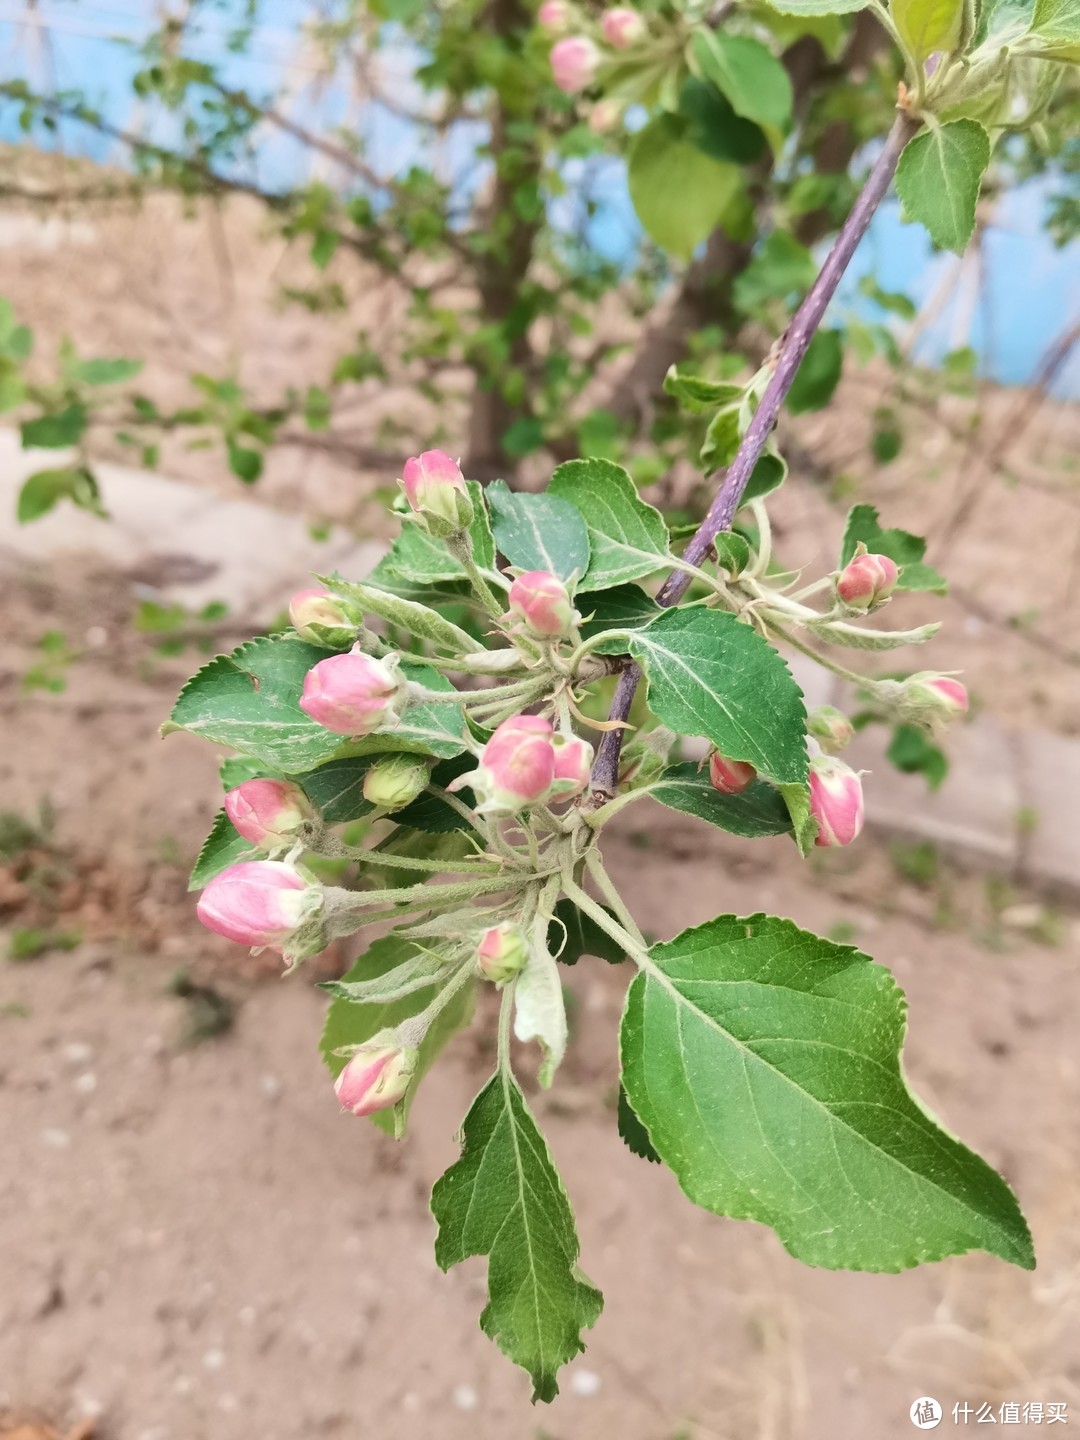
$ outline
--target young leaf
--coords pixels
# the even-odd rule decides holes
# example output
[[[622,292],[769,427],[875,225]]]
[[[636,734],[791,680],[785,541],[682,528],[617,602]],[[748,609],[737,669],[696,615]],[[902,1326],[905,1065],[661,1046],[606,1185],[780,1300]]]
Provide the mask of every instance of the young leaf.
[[[617,629],[636,629],[648,624],[662,613],[661,607],[639,586],[632,584],[623,584],[601,591],[578,594],[574,603],[583,619],[579,628],[583,639],[588,639],[606,630]],[[603,642],[594,648],[594,654],[627,654],[627,642],[621,638]]]
[[[817,276],[817,263],[811,251],[786,230],[775,229],[771,232],[735,283],[733,289],[734,300],[739,309],[747,313],[754,311],[770,300],[783,299],[807,290]]]
[[[981,125],[970,119],[959,119],[924,130],[909,141],[900,157],[896,173],[896,188],[901,201],[904,220],[923,222],[936,245],[962,254],[974,230],[976,207],[983,173],[989,163],[991,147],[989,135]]]
[[[867,504],[853,506],[848,515],[840,555],[840,568],[846,566],[854,554],[857,545],[861,540],[870,552],[886,555],[902,568],[897,584],[899,589],[920,590],[943,594],[947,591],[947,582],[939,573],[922,560],[926,547],[926,539],[897,528],[884,529],[880,526],[877,508]]]
[[[819,17],[851,13],[865,7],[869,0],[768,0],[769,4],[781,13],[803,17]]]
[[[383,1030],[395,1027],[408,1018],[422,1012],[436,996],[440,985],[438,979],[432,984],[392,1001],[360,1004],[344,999],[334,999],[330,1005],[320,1043],[320,1051],[331,1074],[336,1078],[347,1062],[345,1058],[334,1054],[334,1050],[347,1046],[362,1044]],[[437,1015],[420,1044],[415,1077],[403,1104],[406,1118],[423,1076],[453,1035],[469,1023],[472,1016],[475,987],[466,983]],[[419,951],[414,943],[398,935],[390,934],[372,944],[342,978],[342,983],[367,982],[389,975],[400,967],[411,966]],[[396,1132],[393,1112],[381,1111],[371,1117],[374,1123],[391,1135]]]
[[[632,139],[628,160],[628,183],[631,199],[641,224],[654,242],[680,259],[688,260],[698,244],[720,224],[734,201],[743,194],[744,184],[739,166],[713,159],[689,139],[689,125],[685,118],[664,112],[650,120]]]
[[[668,530],[660,513],[640,499],[629,473],[611,461],[593,458],[569,461],[557,467],[549,483],[549,493],[571,502],[586,519],[591,550],[591,558],[585,582],[589,589],[600,590],[642,577],[660,568],[669,554]]]
[[[189,879],[188,891],[200,890],[215,876],[233,864],[248,857],[252,858],[261,853],[236,831],[223,807],[216,815],[212,828],[201,849]]]
[[[85,406],[75,403],[54,414],[47,414],[20,424],[21,444],[24,449],[37,448],[64,448],[76,444],[85,430],[88,418]]]
[[[450,554],[442,542],[432,537],[420,525],[406,520],[396,541],[368,579],[372,583],[397,592],[396,586],[386,581],[399,576],[422,586],[465,579],[465,570]],[[472,502],[474,518],[469,530],[475,562],[483,569],[493,569],[495,560],[495,548],[483,488],[476,481],[466,481],[467,487]],[[423,597],[409,596],[415,600]]]
[[[672,365],[666,373],[663,384],[664,391],[676,399],[682,407],[691,413],[710,413],[720,407],[738,405],[743,398],[745,387],[734,382],[709,380],[696,374],[681,373],[676,365]]]
[[[76,465],[67,467],[38,470],[27,477],[20,490],[16,507],[16,520],[22,524],[29,523],[47,513],[62,499],[68,499],[80,507],[104,517],[96,480],[92,472],[85,466]]]
[[[792,823],[784,799],[775,787],[757,778],[742,794],[733,795],[720,793],[710,783],[707,767],[699,767],[694,761],[671,766],[649,789],[649,795],[668,808],[698,817],[727,832],[749,838],[791,833]]]
[[[1074,63],[1080,63],[1080,4],[1075,0],[1036,0],[1031,21],[1031,33],[1041,41],[1040,53],[1050,58],[1056,57]]]
[[[779,784],[806,784],[808,769],[805,741],[805,710],[800,690],[779,653],[753,630],[728,613],[697,608],[670,610],[630,637],[630,652],[646,673],[650,709],[669,727],[681,734],[706,736],[728,758],[751,762],[761,775]]]
[[[638,1117],[631,1107],[624,1088],[620,1086],[617,1110],[617,1119],[619,1134],[632,1153],[653,1163],[662,1163],[651,1143],[648,1133]]]
[[[371,586],[347,581],[335,574],[330,577],[317,577],[336,593],[349,597],[362,606],[365,612],[376,615],[420,638],[426,639],[454,655],[470,653],[484,648],[481,644],[428,606],[394,595]]]
[[[728,100],[737,114],[760,125],[783,131],[790,124],[793,98],[791,82],[786,70],[765,45],[751,37],[732,34],[722,29],[707,29],[696,32],[692,44],[692,56],[701,72]]]
[[[965,0],[891,0],[890,12],[900,34],[917,61],[923,63],[934,51],[953,52],[960,43],[964,17]]]
[[[906,1087],[899,1060],[905,1025],[904,997],[888,972],[854,949],[820,939],[777,917],[748,917],[721,916],[650,950],[651,967],[634,978],[620,1031],[624,1083],[631,1105],[647,1128],[652,1144],[692,1200],[715,1213],[767,1223],[794,1257],[822,1267],[892,1272],[977,1248],[1027,1268],[1035,1266],[1030,1235],[1011,1190],[987,1164],[938,1126]]]
[[[547,944],[552,954],[556,954],[560,964],[574,966],[583,955],[591,955],[613,964],[619,963],[625,959],[624,951],[612,937],[570,900],[563,898],[556,903],[553,919],[548,927]]]
[[[554,1075],[564,1056],[568,1037],[565,1003],[556,959],[546,946],[546,928],[538,921],[525,965],[514,985],[514,1034],[522,1043],[537,1039],[541,1046],[543,1057],[539,1072],[539,1083],[545,1089],[550,1087]]]
[[[462,1127],[462,1156],[435,1184],[430,1205],[439,1228],[435,1249],[436,1261],[444,1271],[472,1256],[488,1257],[488,1302],[480,1318],[481,1327],[506,1356],[530,1372],[535,1398],[549,1403],[558,1393],[556,1371],[584,1348],[580,1330],[593,1326],[602,1308],[602,1296],[578,1270],[579,1245],[570,1204],[542,1136],[513,1078],[505,1072],[495,1075],[476,1098]]]
[[[817,331],[811,340],[805,356],[799,367],[788,395],[787,406],[790,413],[797,414],[819,410],[829,402],[841,377],[843,361],[843,337],[838,329],[822,329]]]
[[[526,494],[511,492],[503,482],[495,481],[488,487],[488,495],[493,517],[495,538],[499,549],[511,564],[526,570],[545,570],[567,580],[575,574],[579,580],[589,566],[589,537],[582,517],[572,505],[550,493]]]

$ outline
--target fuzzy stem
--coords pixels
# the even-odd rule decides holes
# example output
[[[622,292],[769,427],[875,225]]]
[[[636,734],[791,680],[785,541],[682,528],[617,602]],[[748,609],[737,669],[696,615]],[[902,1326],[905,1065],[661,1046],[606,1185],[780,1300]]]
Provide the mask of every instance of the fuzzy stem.
[[[920,127],[918,121],[903,113],[897,116],[864,185],[805,299],[798,309],[780,343],[773,373],[744,437],[705,518],[683,552],[683,559],[691,565],[701,565],[719,532],[729,529],[758,460],[763,452],[800,365],[840,281],[892,180],[901,152]],[[621,727],[604,733],[592,772],[592,791],[611,796],[616,790],[623,734]],[[609,720],[626,720],[642,672],[632,663],[622,672],[609,713]],[[656,598],[661,607],[676,605],[690,584],[690,576],[681,570],[670,575]]]

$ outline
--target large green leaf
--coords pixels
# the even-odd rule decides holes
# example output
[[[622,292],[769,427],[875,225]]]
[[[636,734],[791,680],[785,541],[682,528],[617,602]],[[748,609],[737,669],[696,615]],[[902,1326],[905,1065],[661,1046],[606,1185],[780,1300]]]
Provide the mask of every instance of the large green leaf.
[[[261,853],[236,831],[223,807],[216,815],[212,828],[201,849],[190,876],[188,886],[189,891],[201,889],[215,876],[233,864],[245,858],[254,858]]]
[[[900,34],[917,61],[924,62],[934,51],[951,52],[959,46],[964,22],[965,0],[891,0],[890,12]]]
[[[850,561],[859,542],[864,543],[870,552],[886,555],[902,568],[897,584],[899,589],[928,591],[944,594],[948,583],[934,568],[922,562],[926,547],[925,539],[898,528],[884,529],[880,526],[877,508],[867,504],[858,504],[849,511],[840,553],[840,568]]]
[[[670,728],[681,734],[706,736],[728,758],[750,762],[764,776],[779,784],[806,784],[808,769],[805,739],[806,716],[801,692],[780,654],[747,625],[728,613],[697,608],[670,610],[630,637],[630,652],[646,673],[650,708]]]
[[[562,965],[574,966],[583,955],[591,955],[615,965],[625,959],[625,950],[592,917],[586,914],[571,900],[564,898],[558,901],[554,909],[554,916],[548,927],[547,940],[548,947]],[[609,907],[603,907],[612,918],[616,918]]]
[[[186,729],[292,775],[311,770],[325,761],[340,756],[402,750],[447,758],[463,751],[461,705],[430,702],[407,706],[398,727],[357,740],[346,740],[320,726],[298,707],[304,680],[310,667],[334,653],[290,637],[278,639],[261,638],[239,647],[231,656],[218,656],[196,673],[183,689],[162,732]],[[445,678],[427,666],[404,663],[403,673],[431,689],[453,690]]]
[[[702,74],[727,98],[737,115],[763,126],[783,130],[790,124],[793,98],[791,82],[784,67],[765,45],[752,37],[733,34],[723,29],[698,30],[692,44],[693,57]]]
[[[661,606],[636,584],[623,584],[601,591],[579,594],[576,598],[576,605],[583,619],[579,629],[583,638],[588,639],[606,630],[621,629],[626,630],[639,628],[650,623],[662,613]],[[594,647],[595,654],[626,654],[628,650],[626,639],[619,638],[603,642]]]
[[[493,517],[495,538],[499,549],[511,564],[525,570],[545,570],[567,581],[573,575],[580,579],[589,567],[589,537],[581,515],[569,504],[549,493],[535,494],[511,492],[503,482],[495,481],[489,488],[488,495]]]
[[[358,819],[370,813],[374,806],[363,797],[362,786],[367,770],[380,757],[376,754],[335,759],[311,771],[298,776],[297,781],[328,823],[344,823]]]
[[[715,1213],[767,1223],[794,1257],[818,1266],[890,1272],[979,1248],[1029,1269],[1034,1265],[1031,1237],[1014,1197],[1000,1175],[941,1128],[906,1087],[899,1061],[905,1026],[905,1002],[890,973],[854,949],[819,939],[783,919],[758,915],[745,919],[723,916],[651,949],[651,967],[637,976],[630,989],[621,1030],[622,1083],[656,1150],[692,1200]]]
[[[320,1052],[335,1079],[347,1062],[345,1058],[331,1053],[338,1048],[365,1043],[384,1029],[390,1029],[424,1010],[438,994],[439,982],[390,1002],[362,1004],[343,999],[334,999],[329,1007],[320,1043]],[[466,984],[455,994],[438,1014],[420,1044],[415,1078],[404,1102],[404,1115],[406,1119],[422,1077],[453,1035],[470,1022],[474,1003],[474,986]],[[416,943],[397,935],[391,934],[374,942],[342,978],[343,983],[370,981],[413,963],[420,950]],[[395,1119],[391,1111],[381,1111],[371,1117],[375,1124],[390,1134],[395,1133]]]
[[[1031,23],[1031,32],[1038,36],[1042,53],[1076,63],[1080,62],[1080,0],[1036,0]]]
[[[550,1401],[558,1394],[557,1370],[584,1348],[580,1330],[593,1326],[602,1308],[602,1297],[578,1269],[579,1244],[570,1203],[543,1138],[514,1080],[506,1073],[495,1075],[475,1099],[462,1128],[462,1156],[435,1184],[430,1205],[439,1228],[435,1249],[437,1263],[445,1270],[475,1255],[488,1257],[488,1302],[480,1318],[481,1327],[508,1357],[531,1374],[535,1399]]]
[[[667,527],[659,512],[641,500],[631,477],[623,468],[608,460],[592,458],[565,462],[554,471],[548,492],[572,503],[586,520],[591,548],[591,559],[585,582],[588,589],[599,590],[641,577],[662,567],[670,552]]]
[[[923,223],[936,245],[962,254],[973,232],[981,180],[990,158],[990,138],[983,126],[971,119],[957,119],[922,131],[909,142],[900,157],[896,173],[896,188],[901,201],[904,219]]]
[[[669,767],[660,779],[649,787],[649,795],[669,808],[696,816],[730,833],[750,838],[790,833],[792,822],[782,795],[776,788],[759,779],[739,795],[721,794],[710,783],[707,767],[700,767],[693,761]]]
[[[741,117],[723,94],[714,85],[689,74],[683,82],[679,98],[679,112],[688,122],[684,137],[715,160],[747,165],[758,159],[766,148],[766,137],[758,125]]]
[[[662,112],[647,123],[632,139],[628,161],[628,183],[632,202],[643,227],[654,242],[680,259],[689,259],[697,245],[718,226],[743,191],[743,179],[739,166],[711,158],[691,140],[689,123],[684,117]]]
[[[837,329],[820,329],[814,335],[799,367],[788,395],[787,406],[789,413],[798,414],[819,410],[829,402],[841,377],[843,361],[843,335]]]

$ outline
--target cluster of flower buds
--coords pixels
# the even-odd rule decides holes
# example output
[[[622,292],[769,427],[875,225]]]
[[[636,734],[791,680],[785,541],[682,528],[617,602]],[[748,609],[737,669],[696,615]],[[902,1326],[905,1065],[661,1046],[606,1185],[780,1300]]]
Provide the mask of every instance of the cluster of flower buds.
[[[467,529],[474,517],[473,507],[461,469],[451,456],[441,450],[430,450],[408,459],[403,468],[402,485],[409,507],[433,537],[444,539]]]
[[[566,93],[577,94],[590,88],[597,77],[605,58],[603,45],[616,52],[638,45],[648,37],[647,25],[642,15],[630,7],[617,6],[606,9],[600,16],[599,34],[595,40],[585,33],[567,33],[577,23],[572,8],[562,0],[545,0],[538,12],[539,24],[550,34],[563,35],[552,47],[550,58],[555,84]],[[617,127],[623,115],[624,105],[612,97],[599,99],[592,108],[589,117],[590,128],[597,134],[607,133]]]
[[[317,918],[323,907],[322,888],[306,879],[290,864],[269,860],[239,861],[211,879],[201,893],[197,906],[198,919],[209,929],[240,944],[285,951],[296,938],[299,931]]]
[[[293,782],[266,778],[254,778],[240,784],[228,792],[224,802],[227,815],[237,832],[254,846],[270,853],[289,849],[311,828],[316,819],[316,811],[303,790]]]
[[[343,1110],[361,1118],[389,1108],[404,1099],[414,1076],[418,1057],[415,1048],[390,1043],[380,1044],[376,1042],[356,1048],[336,1079],[334,1089]]]
[[[397,723],[405,700],[406,684],[398,668],[398,656],[377,659],[355,648],[347,653],[329,657],[317,663],[307,673],[299,703],[302,710],[323,727],[337,734],[360,737]]]
[[[476,948],[476,960],[479,971],[487,979],[498,985],[505,984],[523,969],[528,955],[528,940],[520,925],[510,920],[484,930]]]
[[[593,756],[592,746],[576,737],[555,735],[549,721],[539,716],[521,714],[502,721],[481,751],[477,768],[455,779],[448,788],[453,791],[468,787],[477,795],[479,813],[497,815],[516,814],[555,798],[569,798],[581,792],[587,784]]]
[[[547,571],[537,570],[523,573],[515,578],[510,587],[508,599],[509,619],[519,621],[528,635],[543,639],[565,638],[580,619],[574,610],[567,587],[558,577]]]
[[[892,595],[899,578],[899,570],[894,561],[887,556],[870,552],[860,543],[853,558],[835,577],[835,588],[837,597],[847,609],[862,613],[878,608]]]

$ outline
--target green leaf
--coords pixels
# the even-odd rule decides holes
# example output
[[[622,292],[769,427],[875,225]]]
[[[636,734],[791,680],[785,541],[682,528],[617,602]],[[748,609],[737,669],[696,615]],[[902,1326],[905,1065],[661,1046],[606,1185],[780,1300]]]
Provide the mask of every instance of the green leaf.
[[[727,832],[749,838],[791,833],[792,822],[782,795],[774,786],[757,778],[742,794],[732,795],[719,793],[710,782],[707,766],[699,767],[694,761],[671,766],[659,780],[649,787],[649,795],[671,809],[693,815]]]
[[[505,1072],[495,1075],[476,1098],[462,1128],[462,1156],[435,1184],[430,1205],[439,1228],[435,1249],[437,1263],[444,1271],[472,1256],[488,1257],[488,1302],[479,1320],[483,1330],[511,1360],[527,1369],[533,1380],[535,1398],[549,1403],[558,1393],[557,1370],[584,1349],[580,1330],[593,1326],[602,1308],[602,1297],[578,1270],[579,1244],[569,1201],[542,1136],[513,1078]]]
[[[230,470],[245,483],[254,483],[259,479],[263,468],[263,458],[259,451],[241,445],[229,436],[226,441],[228,462]]]
[[[653,1163],[662,1163],[651,1143],[648,1133],[638,1117],[631,1107],[624,1088],[620,1086],[617,1110],[617,1119],[619,1134],[632,1153]]]
[[[1036,0],[1031,21],[1031,33],[1037,36],[1041,43],[1040,53],[1052,58],[1056,57],[1080,64],[1080,0]]]
[[[335,1079],[347,1062],[345,1058],[331,1053],[336,1049],[364,1043],[385,1029],[392,1029],[407,1019],[422,1012],[435,998],[441,985],[436,983],[397,1000],[383,1003],[359,1004],[345,999],[334,999],[330,1005],[320,1043],[320,1053]],[[405,1122],[423,1076],[453,1035],[470,1022],[474,1005],[475,987],[466,983],[438,1014],[419,1045],[415,1077],[403,1103],[401,1118]],[[374,942],[341,979],[345,983],[370,981],[410,963],[420,951],[414,942],[393,933]],[[374,1123],[388,1133],[395,1134],[398,1127],[393,1111],[380,1111],[371,1117]]]
[[[210,832],[201,849],[189,879],[188,891],[200,890],[215,876],[231,865],[248,857],[254,857],[262,853],[236,831],[223,807],[217,814]]]
[[[99,358],[73,362],[68,371],[71,380],[93,386],[98,386],[123,383],[136,377],[143,368],[143,362],[139,360],[119,359],[103,359]]]
[[[87,425],[87,412],[82,404],[72,404],[56,414],[47,414],[20,424],[21,445],[24,449],[37,448],[64,448],[76,444],[81,437]]]
[[[745,313],[751,313],[770,300],[784,300],[809,289],[817,275],[817,263],[812,253],[787,231],[773,229],[733,286],[733,298],[738,308]]]
[[[918,726],[903,724],[896,727],[886,752],[888,760],[904,774],[922,773],[931,792],[938,789],[947,776],[949,765],[948,759],[944,751],[930,740]]]
[[[297,781],[328,823],[345,823],[368,815],[374,807],[362,795],[363,780],[369,767],[382,757],[378,755],[352,756],[334,760],[296,777]]]
[[[606,590],[579,594],[574,601],[583,619],[579,628],[583,639],[589,639],[605,630],[614,629],[626,630],[639,628],[652,622],[662,611],[655,601],[636,584],[624,584]],[[628,646],[625,639],[620,638],[604,642],[594,647],[594,654],[628,654]]]
[[[900,157],[896,173],[896,188],[901,201],[903,219],[924,223],[936,245],[959,253],[963,252],[974,230],[976,210],[982,176],[989,163],[991,148],[989,135],[981,125],[970,119],[959,119],[925,130],[909,141]]]
[[[609,934],[570,900],[564,898],[557,902],[547,936],[547,944],[552,954],[556,954],[559,962],[569,966],[575,965],[583,955],[591,955],[612,964],[620,963],[625,957],[624,951]],[[614,918],[614,912],[605,906],[605,911]]]
[[[392,577],[401,577],[420,586],[438,585],[442,582],[465,580],[465,570],[450,554],[444,543],[431,537],[420,525],[408,520],[403,524],[401,534],[369,578],[369,582],[399,593]],[[469,530],[475,562],[483,569],[492,570],[495,563],[495,547],[483,487],[474,481],[467,481],[466,485],[473,504],[474,518]],[[416,600],[422,597],[413,594],[406,597]]]
[[[900,34],[917,61],[923,62],[935,51],[953,52],[960,44],[964,18],[964,0],[890,0],[890,12]]]
[[[248,757],[235,756],[222,759],[219,768],[219,775],[223,789],[227,792],[247,780],[255,778],[283,778],[273,768]]]
[[[738,115],[726,97],[714,85],[688,74],[683,83],[679,98],[679,113],[688,121],[684,138],[713,159],[743,166],[751,164],[763,154],[767,143],[764,133],[756,124]]]
[[[691,413],[709,413],[720,407],[738,405],[743,398],[745,386],[732,382],[712,381],[698,375],[680,372],[678,366],[672,365],[665,376],[663,384],[664,391],[675,398],[683,408]]]
[[[890,973],[855,950],[815,937],[786,920],[758,915],[745,919],[723,916],[650,950],[651,967],[637,976],[630,987],[621,1031],[622,1083],[655,1148],[693,1201],[716,1213],[771,1225],[790,1254],[814,1266],[890,1272],[978,1248],[1029,1269],[1035,1264],[1029,1232],[1008,1185],[987,1165],[939,1126],[907,1089],[899,1061],[905,1026],[905,1001]]]
[[[61,500],[68,499],[78,506],[104,517],[96,479],[91,471],[82,465],[36,471],[27,477],[20,489],[16,509],[16,517],[19,523],[29,523],[47,513]]]
[[[628,183],[632,202],[643,227],[653,241],[682,260],[689,259],[697,245],[720,224],[733,201],[742,193],[743,181],[739,167],[710,158],[689,137],[689,124],[683,117],[663,112],[652,119],[632,139],[628,160]]]
[[[463,752],[461,706],[430,702],[408,706],[396,728],[351,741],[323,729],[298,706],[307,670],[333,653],[294,638],[259,639],[242,646],[230,656],[219,656],[199,671],[182,690],[163,733],[182,728],[291,774],[306,772],[332,758],[397,750],[447,757]],[[446,679],[427,666],[404,663],[404,675],[434,689],[452,689]]]
[[[649,706],[665,725],[683,735],[705,735],[726,757],[752,763],[762,776],[780,784],[806,784],[808,771],[805,741],[805,712],[801,692],[780,654],[747,625],[728,612],[684,608],[668,611],[630,637],[630,651],[647,675]]]
[[[549,493],[573,504],[586,520],[592,555],[586,577],[587,588],[599,590],[641,577],[662,567],[670,552],[667,527],[660,513],[640,499],[629,473],[609,460],[593,459],[572,460],[557,467],[549,483]]]
[[[572,505],[550,493],[532,494],[511,492],[502,481],[495,481],[488,488],[488,498],[493,518],[493,529],[497,547],[511,564],[525,570],[546,570],[567,581],[574,575],[580,580],[589,566],[589,537],[582,517]]]
[[[858,542],[864,543],[870,552],[885,555],[901,568],[896,588],[945,594],[947,590],[947,582],[934,568],[922,562],[926,547],[926,539],[897,528],[881,529],[877,508],[867,504],[858,504],[849,511],[840,553],[840,569],[852,559]]]
[[[811,17],[852,13],[865,7],[869,0],[768,0],[769,4],[782,14]]]
[[[336,573],[328,577],[316,576],[332,590],[357,602],[367,614],[374,614],[420,638],[426,639],[457,656],[484,649],[481,644],[428,606],[394,595],[372,586],[346,581]]]
[[[843,338],[840,330],[824,329],[816,332],[800,365],[788,395],[787,406],[790,413],[797,414],[819,410],[829,402],[841,377],[843,358]]]
[[[696,32],[692,43],[692,56],[701,72],[728,100],[737,114],[760,125],[783,131],[790,125],[793,98],[791,82],[786,70],[763,43],[751,37],[733,34],[723,29],[707,29]]]

